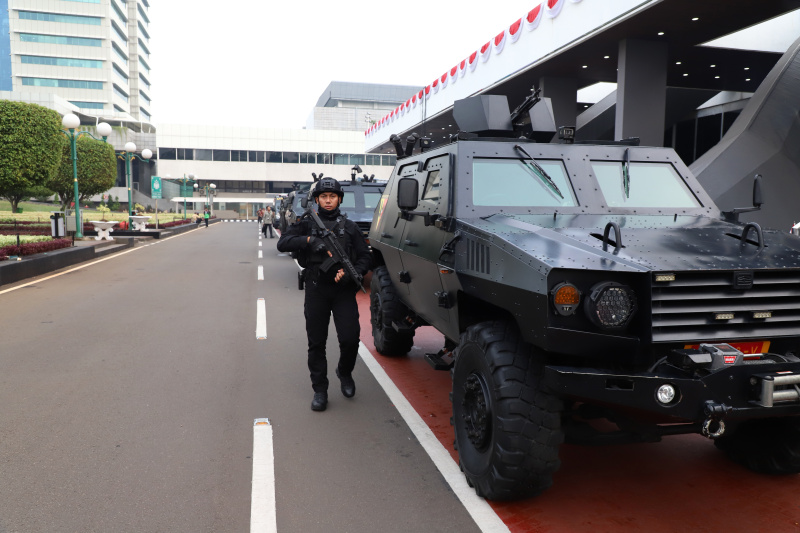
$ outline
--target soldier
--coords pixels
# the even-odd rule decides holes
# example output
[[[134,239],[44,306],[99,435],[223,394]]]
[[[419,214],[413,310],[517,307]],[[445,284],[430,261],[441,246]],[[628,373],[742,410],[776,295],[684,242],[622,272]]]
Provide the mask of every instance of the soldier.
[[[320,230],[307,212],[282,234],[277,244],[277,249],[282,252],[296,252],[298,263],[305,268],[304,277],[306,284],[304,310],[308,343],[308,365],[314,394],[311,409],[317,411],[326,410],[328,386],[326,348],[329,321],[332,313],[340,348],[340,356],[336,371],[341,383],[341,389],[344,396],[350,398],[355,395],[355,385],[352,375],[356,360],[360,334],[359,316],[355,294],[359,288],[339,264],[330,265],[331,254],[322,238]],[[359,275],[364,275],[371,269],[371,256],[363,235],[355,223],[340,214],[339,209],[344,193],[338,181],[332,178],[324,178],[317,183],[312,193],[313,200],[319,205],[319,219],[341,244]]]

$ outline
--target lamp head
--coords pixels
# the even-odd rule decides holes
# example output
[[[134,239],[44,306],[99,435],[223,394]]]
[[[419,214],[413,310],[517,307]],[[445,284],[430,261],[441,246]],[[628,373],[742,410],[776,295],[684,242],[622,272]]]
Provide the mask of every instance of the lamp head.
[[[125,144],[124,148],[126,152],[132,153],[136,151],[136,147],[135,143],[129,141]]]
[[[210,184],[211,189],[215,189],[216,187],[217,186],[213,183]]]
[[[149,149],[144,149],[142,152],[142,157],[145,159],[151,159],[153,154],[151,150]]]
[[[193,187],[196,189],[198,189],[198,184],[196,183],[194,183]]]
[[[69,113],[63,117],[62,122],[62,126],[70,130],[78,128],[80,125],[80,120],[75,114]]]
[[[111,135],[112,131],[112,130],[111,126],[107,123],[106,122],[102,122],[97,125],[97,132],[99,135],[103,137],[107,137]]]

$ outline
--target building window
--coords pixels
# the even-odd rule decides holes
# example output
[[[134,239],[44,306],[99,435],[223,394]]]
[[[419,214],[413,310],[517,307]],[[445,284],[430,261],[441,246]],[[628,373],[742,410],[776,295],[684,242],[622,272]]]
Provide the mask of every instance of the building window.
[[[231,161],[247,162],[248,160],[247,155],[247,151],[237,150],[231,150]]]
[[[150,23],[149,19],[146,15],[141,6],[137,4],[137,9],[143,20],[148,24]]]
[[[114,93],[124,101],[127,103],[129,100],[129,95],[126,93],[119,87],[116,84],[112,84]]]
[[[104,108],[104,103],[100,102],[91,102],[69,101],[74,105],[80,108],[84,109],[88,109],[103,110]]]
[[[117,58],[118,56],[127,67],[128,64],[128,58],[115,42],[112,42],[112,49],[117,56]]]
[[[173,148],[158,148],[158,158],[161,160],[177,160],[177,149]]]
[[[299,154],[296,152],[283,152],[283,162],[286,163],[297,164],[299,161]]]
[[[148,89],[150,89],[150,83],[145,76],[141,73],[139,73],[139,78],[144,86]]]
[[[282,163],[282,152],[277,152],[267,151],[266,154],[266,161],[270,163]]]
[[[21,42],[32,42],[50,44],[56,44],[81,46],[102,47],[102,40],[98,39],[74,37],[47,35],[24,33],[19,33]]]
[[[23,64],[34,64],[54,66],[78,67],[87,68],[102,68],[104,61],[54,57],[38,56],[32,56],[24,55],[20,57]]]
[[[139,61],[140,65],[144,67],[148,74],[150,73],[150,68],[149,66],[141,56],[139,56]]]
[[[141,97],[149,104],[151,104],[151,100],[147,94],[143,91],[140,90],[139,92]]]
[[[127,18],[122,11],[117,5],[115,1],[111,0],[111,5],[115,13],[122,23],[127,24]]]
[[[213,161],[213,151],[209,149],[195,149],[195,160],[206,161]]]
[[[99,4],[100,4],[100,0],[65,0],[68,1],[84,3]]]
[[[127,37],[121,28],[120,29],[115,21],[111,21],[111,25],[116,34],[120,39],[122,42],[127,43],[128,41]]]
[[[336,165],[349,165],[349,154],[334,154],[333,157],[333,164]]]
[[[23,85],[28,86],[54,87],[65,88],[90,89],[103,90],[103,82],[88,81],[82,80],[51,79],[49,78],[39,78],[23,77],[22,79]]]
[[[231,161],[231,155],[230,150],[213,150],[213,161]]]
[[[140,47],[145,53],[145,54],[149,60],[150,53],[149,49],[141,39],[138,39],[138,42]]]
[[[252,162],[265,162],[265,153],[262,151],[250,151],[249,154],[249,161]]]
[[[384,166],[394,166],[396,162],[397,156],[383,155],[381,157],[381,165]]]
[[[194,158],[194,150],[192,149],[184,149],[182,148],[177,150],[177,158],[180,160],[193,160]]]
[[[316,163],[319,164],[332,164],[332,158],[331,154],[323,153],[319,153],[318,152],[316,160],[317,159]]]
[[[146,38],[148,41],[150,37],[148,33],[142,24],[141,21],[137,21],[137,23],[138,27],[141,32]]]
[[[127,85],[129,82],[129,80],[126,74],[115,64],[114,63],[113,68],[114,73],[120,81]]]
[[[381,165],[381,156],[379,155],[366,155],[366,165],[373,165],[377,166]]]
[[[151,116],[147,111],[142,108],[140,108],[140,112],[144,117],[147,121],[151,121]]]
[[[126,111],[119,106],[115,104],[113,106],[115,111],[122,113],[126,113]]]
[[[26,11],[19,11],[19,19],[32,20],[51,22],[70,23],[100,26],[102,18],[97,17],[82,16],[40,12]]]
[[[309,163],[313,164],[316,163],[316,154],[312,153],[300,153],[300,163]]]
[[[365,165],[365,158],[364,154],[351,154],[350,157],[350,164],[355,165]]]

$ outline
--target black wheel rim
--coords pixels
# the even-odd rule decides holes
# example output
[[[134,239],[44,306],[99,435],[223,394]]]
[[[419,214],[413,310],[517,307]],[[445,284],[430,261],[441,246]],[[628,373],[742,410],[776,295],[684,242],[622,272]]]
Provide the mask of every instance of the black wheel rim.
[[[463,409],[462,416],[466,435],[476,450],[483,451],[487,449],[491,439],[491,405],[488,387],[482,375],[473,371],[464,381],[462,405]]]

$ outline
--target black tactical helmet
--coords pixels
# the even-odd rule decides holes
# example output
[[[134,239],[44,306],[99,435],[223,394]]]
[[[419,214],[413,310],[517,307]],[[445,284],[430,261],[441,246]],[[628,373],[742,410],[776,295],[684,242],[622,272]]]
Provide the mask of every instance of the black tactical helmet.
[[[336,179],[329,177],[324,177],[316,183],[313,189],[312,194],[313,199],[316,200],[320,194],[327,192],[332,192],[337,194],[341,201],[344,195],[344,192],[340,184]]]

